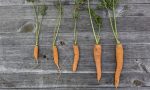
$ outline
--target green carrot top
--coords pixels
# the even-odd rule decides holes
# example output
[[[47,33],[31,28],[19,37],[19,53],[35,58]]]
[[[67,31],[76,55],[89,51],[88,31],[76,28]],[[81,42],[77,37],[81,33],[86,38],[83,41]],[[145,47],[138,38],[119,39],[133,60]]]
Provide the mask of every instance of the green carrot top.
[[[49,8],[45,5],[44,0],[42,5],[36,5],[35,3],[39,2],[38,3],[40,2],[37,0],[26,0],[27,2],[31,2],[32,4],[35,16],[35,30],[36,34],[35,32],[36,37],[36,41],[35,42],[37,46],[39,41],[39,36],[42,23],[43,19],[43,18],[46,14],[46,12],[48,9]],[[41,16],[41,17],[40,18],[40,16]]]
[[[100,4],[99,3],[99,7],[107,9],[112,10],[116,8],[117,8],[118,4],[119,4],[120,0],[102,0]]]
[[[120,42],[117,28],[117,24],[116,13],[116,9],[118,5],[120,0],[101,0],[101,2],[98,6],[99,8],[106,9],[108,12],[110,24],[115,38],[117,43],[118,44],[122,43]],[[111,14],[110,13],[112,13],[112,17]],[[113,12],[110,12],[111,11]]]

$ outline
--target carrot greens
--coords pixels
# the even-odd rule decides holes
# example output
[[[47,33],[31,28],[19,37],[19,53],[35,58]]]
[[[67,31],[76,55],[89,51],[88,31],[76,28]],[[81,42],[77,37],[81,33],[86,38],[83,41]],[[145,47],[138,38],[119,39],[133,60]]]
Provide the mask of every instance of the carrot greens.
[[[56,39],[57,39],[60,28],[61,21],[62,19],[63,11],[63,7],[61,1],[62,0],[57,0],[56,7],[58,15],[57,18],[56,25],[54,31],[53,44],[53,46],[56,46]]]
[[[39,6],[35,4],[39,3],[39,1],[37,0],[27,0],[27,2],[31,2],[32,4],[35,15],[35,25],[36,39],[36,45],[38,45],[39,41],[39,36],[42,23],[43,19],[43,18],[46,14],[46,12],[48,8],[45,4],[44,1],[42,3],[44,4]]]
[[[84,2],[86,0],[74,0],[75,3],[73,13],[74,27],[74,45],[77,45],[77,22],[79,18],[80,14],[80,7]]]
[[[102,26],[102,18],[98,15],[96,13],[90,6],[90,0],[88,0],[88,10],[90,18],[91,26],[92,24],[92,29],[95,40],[96,44],[99,44],[100,42],[100,33]],[[97,34],[94,26],[96,26],[97,27],[99,32]]]
[[[120,41],[118,36],[117,23],[116,16],[115,12],[116,14],[116,9],[118,5],[120,0],[102,0],[98,7],[104,9],[108,12],[109,18],[109,19],[113,33],[116,40],[117,44],[120,44]],[[112,13],[112,17],[111,15]]]

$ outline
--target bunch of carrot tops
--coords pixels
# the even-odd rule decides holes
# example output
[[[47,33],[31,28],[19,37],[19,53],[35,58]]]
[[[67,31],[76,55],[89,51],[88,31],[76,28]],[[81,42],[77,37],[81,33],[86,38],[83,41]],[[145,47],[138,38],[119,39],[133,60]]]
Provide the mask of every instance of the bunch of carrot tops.
[[[90,4],[90,0],[74,0],[74,4],[75,2],[73,13],[74,27],[73,31],[74,35],[74,45],[73,43],[74,58],[72,66],[72,71],[74,72],[78,71],[77,70],[79,59],[79,52],[78,37],[78,33],[77,26],[80,15],[80,6],[86,2],[87,2],[88,12],[92,29],[93,35],[95,40],[95,44],[93,49],[94,59],[94,60],[96,67],[97,78],[98,82],[100,81],[102,72],[101,57],[102,59],[102,46],[100,40],[101,42],[101,36],[100,36],[102,28],[103,20],[101,16],[97,14],[95,10],[91,8]],[[108,16],[110,24],[114,37],[116,41],[116,62],[115,81],[115,87],[117,88],[119,85],[120,77],[123,65],[123,56],[124,52],[123,50],[123,46],[119,38],[117,27],[116,10],[117,7],[119,3],[119,0],[101,0],[99,4],[98,3],[98,8],[103,9],[108,13]],[[38,50],[39,42],[39,36],[43,19],[43,18],[46,14],[46,12],[48,8],[44,3],[40,6],[36,4],[40,2],[37,0],[27,0],[27,1],[32,3],[34,12],[35,14],[35,27],[36,37],[34,51],[34,57],[36,61],[38,61],[38,57],[39,49]],[[53,43],[53,54],[54,62],[60,72],[59,59],[58,49],[56,43],[56,42],[60,29],[61,22],[63,14],[63,7],[61,1],[62,0],[57,0],[56,8],[57,10],[57,18],[56,25],[54,30]]]

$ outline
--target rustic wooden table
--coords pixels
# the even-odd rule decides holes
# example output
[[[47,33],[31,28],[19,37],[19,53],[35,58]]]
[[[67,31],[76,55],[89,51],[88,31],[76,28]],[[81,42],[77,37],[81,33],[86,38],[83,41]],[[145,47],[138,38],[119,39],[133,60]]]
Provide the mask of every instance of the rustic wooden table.
[[[58,81],[58,74],[55,66],[53,62],[52,54],[51,50],[53,31],[55,25],[56,19],[56,10],[54,6],[54,0],[46,0],[46,4],[47,4],[49,8],[48,13],[44,20],[42,29],[40,37],[40,56],[41,64],[37,66],[34,62],[33,57],[33,49],[35,38],[34,33],[32,29],[33,19],[33,14],[31,5],[24,0],[0,0],[0,89],[14,89],[18,88],[22,89],[33,89],[56,90],[115,90],[113,83],[114,79],[115,63],[115,43],[113,35],[110,28],[108,19],[105,12],[100,13],[104,19],[104,27],[102,33],[102,41],[103,49],[102,66],[103,68],[102,79],[99,84],[96,79],[95,66],[93,60],[93,52],[94,38],[92,32],[88,14],[84,5],[81,12],[81,18],[78,24],[79,36],[79,43],[81,51],[81,56],[79,64],[79,69],[77,73],[71,73],[71,64],[73,60],[72,44],[73,42],[73,23],[72,16],[73,4],[73,0],[62,0],[65,9],[63,21],[61,27],[61,29],[57,43],[59,47],[60,57],[60,65],[62,69],[62,73],[60,78]],[[120,36],[119,36],[124,45],[125,55],[124,68],[121,76],[120,87],[118,90],[150,90],[150,0],[122,0],[122,1],[117,11],[118,11],[118,29]],[[93,0],[91,3],[94,8],[98,0]],[[100,12],[99,10],[96,12]]]

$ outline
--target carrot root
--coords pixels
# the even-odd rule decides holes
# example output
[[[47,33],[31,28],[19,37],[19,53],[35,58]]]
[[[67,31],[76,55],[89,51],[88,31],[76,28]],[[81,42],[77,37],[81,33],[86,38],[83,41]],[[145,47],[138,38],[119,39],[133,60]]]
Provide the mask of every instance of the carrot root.
[[[38,58],[39,50],[38,45],[35,45],[34,50],[34,55],[33,53],[34,59],[37,63],[38,60]]]
[[[79,59],[79,49],[78,45],[73,45],[74,55],[74,61],[72,67],[72,71],[74,72],[78,71],[77,70]]]
[[[124,55],[123,46],[122,44],[117,44],[116,47],[116,63],[117,67],[116,65],[115,79],[115,87],[117,88],[119,86],[120,76],[122,71],[123,65],[123,57],[124,57],[123,53]]]
[[[58,50],[57,46],[53,46],[53,54],[54,62],[60,72],[59,62],[58,57]]]
[[[102,73],[101,64],[101,52],[102,48],[101,45],[95,45],[94,48],[94,58],[96,66],[97,79],[98,81],[99,82],[101,78],[101,71]]]

